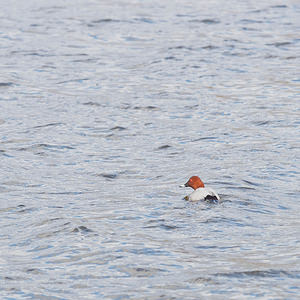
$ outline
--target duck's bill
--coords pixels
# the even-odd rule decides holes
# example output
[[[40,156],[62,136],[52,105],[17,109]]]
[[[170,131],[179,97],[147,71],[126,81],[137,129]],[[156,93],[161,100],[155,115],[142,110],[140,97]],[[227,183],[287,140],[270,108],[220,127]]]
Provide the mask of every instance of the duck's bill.
[[[179,187],[188,187],[188,183],[184,183],[186,184],[179,185]]]

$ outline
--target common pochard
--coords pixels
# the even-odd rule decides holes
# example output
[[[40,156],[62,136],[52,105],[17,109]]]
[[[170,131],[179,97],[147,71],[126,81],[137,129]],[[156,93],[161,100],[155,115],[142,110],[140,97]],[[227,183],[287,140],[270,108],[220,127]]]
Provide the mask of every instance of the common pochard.
[[[220,198],[218,194],[211,188],[207,187],[204,186],[204,184],[201,179],[197,176],[192,176],[185,184],[180,186],[181,187],[190,187],[194,189],[194,191],[189,195],[184,197],[185,200],[192,201],[198,201],[203,200],[211,202],[219,202]]]

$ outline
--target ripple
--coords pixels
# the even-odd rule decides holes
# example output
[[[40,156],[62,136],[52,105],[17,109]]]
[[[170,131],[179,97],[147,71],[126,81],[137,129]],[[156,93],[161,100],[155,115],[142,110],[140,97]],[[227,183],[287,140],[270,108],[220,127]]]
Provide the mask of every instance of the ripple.
[[[219,20],[215,19],[203,19],[201,20],[197,19],[193,19],[195,20],[191,20],[188,22],[198,23],[202,23],[210,25],[217,24],[221,23],[220,22]]]
[[[192,140],[192,142],[202,141],[203,140],[212,141],[217,139],[217,137],[211,136],[206,137],[208,136],[204,137],[202,137]]]
[[[241,272],[221,273],[217,273],[213,276],[232,277],[236,278],[255,277],[272,277],[270,278],[279,277],[284,277],[300,279],[300,273],[297,271],[288,272],[283,270],[274,270],[270,269],[272,270],[261,270],[247,271]]]
[[[159,108],[155,106],[150,105],[148,106],[143,107],[139,106],[135,106],[134,109],[137,110],[151,111],[155,111],[160,109]]]
[[[60,145],[46,144],[43,143],[39,144],[35,144],[30,146],[18,148],[17,150],[20,151],[30,151],[42,149],[45,150],[50,150],[48,151],[55,150],[71,150],[75,149],[74,147],[66,145]]]
[[[97,23],[95,24],[100,23],[109,23],[114,22],[118,23],[122,21],[120,20],[108,18],[104,18],[106,19],[100,19],[92,21],[92,23]]]
[[[120,272],[126,274],[126,276],[131,277],[152,277],[158,273],[164,272],[164,270],[163,269],[147,267],[137,267],[122,265],[124,266],[116,266],[116,269]]]
[[[79,79],[74,79],[62,81],[55,83],[59,85],[62,84],[77,82],[80,83],[84,81],[88,81],[91,79],[87,78],[77,78]]]
[[[52,127],[57,126],[64,125],[64,123],[49,123],[47,124],[35,126],[32,128],[38,129],[39,128]]]
[[[274,42],[276,43],[265,44],[268,46],[274,46],[278,48],[288,46],[293,44],[290,42]]]
[[[89,233],[94,231],[90,229],[85,226],[80,226],[75,228],[74,228],[72,232],[78,232]]]
[[[13,83],[11,82],[0,82],[0,88],[3,87],[9,87],[13,85]]]
[[[106,106],[102,103],[95,102],[91,101],[83,103],[83,105],[96,106],[102,107]]]
[[[271,8],[288,8],[288,6],[286,5],[275,5],[271,6]]]
[[[256,24],[254,23],[260,24],[264,22],[260,20],[247,19],[243,19],[239,21],[244,24]]]
[[[110,130],[115,131],[123,131],[127,129],[127,128],[120,126],[117,126],[110,128]]]
[[[117,173],[102,173],[96,176],[100,176],[108,179],[115,179],[119,176],[118,175]]]
[[[163,150],[171,148],[173,146],[167,145],[161,145],[163,146],[159,146],[156,150]]]
[[[210,45],[206,45],[208,46],[203,46],[202,49],[209,50],[215,50],[220,48],[218,46]]]

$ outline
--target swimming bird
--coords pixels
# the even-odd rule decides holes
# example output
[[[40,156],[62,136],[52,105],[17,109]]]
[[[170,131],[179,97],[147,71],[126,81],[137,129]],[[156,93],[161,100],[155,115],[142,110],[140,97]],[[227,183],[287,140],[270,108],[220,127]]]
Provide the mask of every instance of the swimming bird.
[[[192,201],[197,201],[204,200],[210,202],[216,202],[220,201],[220,197],[219,196],[212,188],[206,187],[205,188],[204,184],[201,179],[197,176],[192,176],[185,184],[180,186],[181,187],[190,187],[194,189],[194,191],[189,195],[184,197],[185,200]]]

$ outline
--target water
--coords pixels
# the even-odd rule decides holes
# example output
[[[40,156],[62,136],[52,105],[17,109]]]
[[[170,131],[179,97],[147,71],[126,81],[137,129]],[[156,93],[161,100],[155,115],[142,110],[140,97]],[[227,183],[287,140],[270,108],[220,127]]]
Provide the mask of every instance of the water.
[[[0,16],[0,128],[1,132],[0,223],[0,291],[1,299],[226,299],[298,299],[300,292],[300,241],[299,200],[300,115],[299,94],[300,6],[298,1],[121,1],[37,1],[29,0],[8,5],[2,1]],[[191,191],[178,188],[192,175],[198,175],[221,195],[223,202],[219,205],[186,203],[182,198]]]

